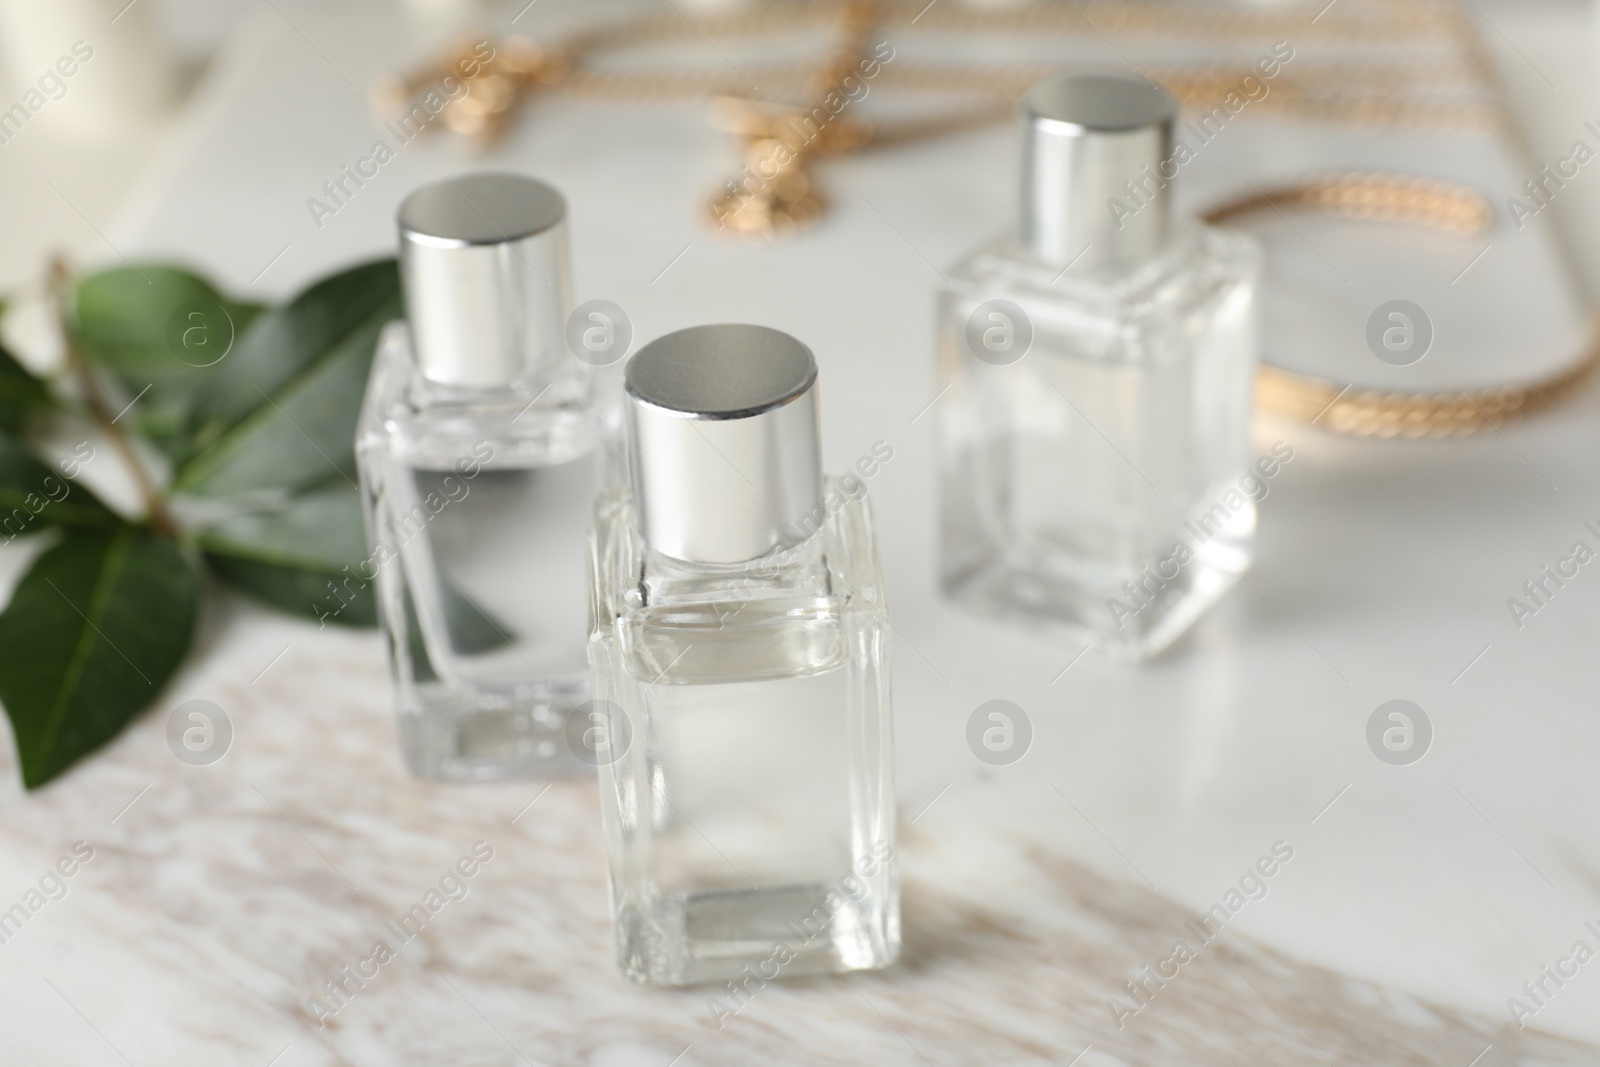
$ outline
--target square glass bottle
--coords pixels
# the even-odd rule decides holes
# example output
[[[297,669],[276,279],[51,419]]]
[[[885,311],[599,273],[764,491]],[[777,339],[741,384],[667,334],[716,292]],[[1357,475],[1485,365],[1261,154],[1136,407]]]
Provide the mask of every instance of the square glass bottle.
[[[976,251],[953,270],[939,300],[939,378],[947,394],[937,406],[941,462],[941,578],[946,594],[982,612],[1065,629],[1121,658],[1142,658],[1167,646],[1246,571],[1252,559],[1256,507],[1236,489],[1248,462],[1252,386],[1257,359],[1256,292],[1261,256],[1250,238],[1192,226],[1169,226],[1170,185],[1184,157],[1173,149],[1174,100],[1145,81],[1106,76],[1067,76],[1037,85],[1022,101],[1023,183],[1020,231]]]
[[[593,547],[592,705],[619,967],[635,981],[671,984],[718,981],[744,989],[776,977],[888,966],[899,952],[886,609],[871,517],[860,482],[822,478],[817,433],[815,363],[808,348],[783,333],[754,326],[718,325],[679,331],[645,346],[629,363],[625,378],[631,485],[605,493],[597,508]]]
[[[518,176],[491,173],[448,180],[417,190],[400,207],[401,263],[409,322],[392,323],[380,341],[360,420],[357,446],[381,626],[387,639],[403,753],[410,771],[422,777],[475,780],[587,771],[570,746],[567,729],[572,711],[586,699],[586,532],[595,494],[608,475],[616,408],[604,400],[602,373],[572,355],[564,344],[569,300],[563,197],[544,183]]]

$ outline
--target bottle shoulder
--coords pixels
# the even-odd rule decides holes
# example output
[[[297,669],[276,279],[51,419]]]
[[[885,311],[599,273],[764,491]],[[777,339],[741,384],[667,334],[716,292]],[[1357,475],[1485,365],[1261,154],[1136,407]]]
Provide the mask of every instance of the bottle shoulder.
[[[863,493],[851,493],[843,480],[830,478],[825,481],[825,502],[814,533],[799,543],[742,564],[706,564],[676,560],[651,550],[638,533],[631,496],[626,489],[610,489],[598,498],[593,546],[595,577],[592,608],[596,639],[619,643],[626,668],[638,678],[670,684],[723,682],[810,674],[842,666],[849,655],[846,631],[864,613],[882,616],[883,590],[870,509]]]
[[[1240,289],[1253,290],[1260,275],[1262,256],[1258,243],[1248,235],[1192,224],[1180,229],[1159,256],[1132,268],[1086,275],[1035,259],[1008,234],[986,243],[958,262],[947,275],[946,295],[966,303],[1008,298],[1023,307],[1032,318],[1049,320],[1061,315],[1116,321],[1125,324],[1153,324],[1196,313],[1234,297]]]
[[[734,564],[716,564],[679,560],[652,550],[639,535],[632,493],[625,487],[610,487],[596,498],[596,537],[614,564],[605,576],[618,613],[647,608],[676,608],[694,604],[756,601],[794,596],[879,600],[878,563],[870,508],[860,480],[828,477],[824,480],[824,504],[806,525],[810,533],[796,544],[775,550],[755,560]]]
[[[579,364],[541,384],[517,382],[488,389],[444,385],[428,380],[418,371],[406,323],[397,321],[388,325],[380,338],[358,426],[357,445],[362,454],[381,452],[415,468],[449,467],[461,456],[490,454],[484,466],[511,468],[559,464],[575,459],[604,444],[616,432],[618,413],[614,383]]]

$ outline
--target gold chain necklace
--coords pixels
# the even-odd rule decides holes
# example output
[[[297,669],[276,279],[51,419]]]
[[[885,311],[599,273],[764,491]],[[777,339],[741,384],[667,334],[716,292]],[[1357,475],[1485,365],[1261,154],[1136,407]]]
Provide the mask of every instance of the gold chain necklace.
[[[1256,397],[1263,407],[1352,435],[1386,437],[1442,437],[1469,434],[1544,409],[1585,383],[1600,361],[1600,322],[1594,322],[1583,356],[1572,366],[1530,383],[1449,393],[1415,393],[1361,389],[1266,365],[1258,370]],[[1217,225],[1263,211],[1308,211],[1361,221],[1417,225],[1463,235],[1479,232],[1492,222],[1492,208],[1477,191],[1461,185],[1394,174],[1350,173],[1316,176],[1280,188],[1258,191],[1207,211],[1202,219]]]
[[[502,136],[524,98],[553,91],[596,102],[712,102],[715,122],[740,140],[744,164],[706,203],[706,219],[730,234],[761,239],[787,234],[820,218],[824,205],[809,174],[813,162],[827,156],[942,136],[1013,117],[1016,96],[1057,67],[932,64],[901,57],[875,71],[877,83],[903,90],[966,94],[971,102],[932,116],[883,124],[829,109],[826,121],[807,120],[848,87],[880,31],[952,36],[984,35],[1157,38],[1244,44],[1285,39],[1334,43],[1391,42],[1449,45],[1456,57],[1387,62],[1306,60],[1279,75],[1273,95],[1250,113],[1256,119],[1302,119],[1365,128],[1403,128],[1455,134],[1513,133],[1486,49],[1452,0],[1348,0],[1307,23],[1302,11],[1185,7],[1142,0],[1108,0],[982,8],[899,0],[795,0],[690,16],[676,9],[578,31],[551,45],[516,37],[501,40],[470,82],[470,92],[444,107],[444,125],[482,144]],[[1385,392],[1349,386],[1267,365],[1259,372],[1257,398],[1263,407],[1355,435],[1433,437],[1470,433],[1540,409],[1577,390],[1600,362],[1599,320],[1583,357],[1567,369],[1530,383],[1450,394]],[[1464,187],[1398,175],[1348,174],[1316,177],[1218,206],[1204,216],[1220,223],[1269,207],[1318,211],[1346,218],[1416,224],[1467,234],[1487,226],[1491,211],[1481,195]],[[630,49],[676,42],[759,41],[821,29],[829,39],[819,55],[799,61],[707,70],[622,70],[605,60]],[[1185,106],[1210,105],[1252,70],[1248,66],[1216,62],[1145,68]],[[474,51],[470,41],[428,68],[375,85],[374,105],[395,112],[451,73]],[[1466,91],[1467,100],[1438,95]]]
[[[817,158],[943,136],[1012,117],[1016,96],[1058,67],[934,64],[903,57],[878,65],[873,81],[904,91],[963,94],[970,102],[933,116],[882,124],[831,109],[820,134],[800,138],[793,133],[870,60],[872,38],[892,29],[898,38],[985,35],[1202,39],[1243,44],[1290,36],[1321,41],[1467,41],[1472,33],[1449,4],[1346,1],[1309,25],[1301,14],[1280,11],[1199,9],[1133,0],[983,8],[899,0],[798,0],[690,15],[673,10],[580,30],[548,45],[517,37],[503,39],[471,80],[471,92],[444,108],[445,125],[484,144],[502,136],[521,101],[534,94],[560,92],[595,102],[714,102],[716,122],[742,141],[741,174],[773,172],[767,186],[731,204],[726,184],[709,199],[709,216],[737,235],[761,238],[786,233],[819,217],[823,207],[808,174]],[[1466,60],[1303,62],[1280,75],[1273,94],[1252,111],[1253,118],[1287,117],[1371,127],[1392,126],[1447,132],[1493,132],[1506,126],[1504,111],[1492,100],[1438,98],[1437,91],[1485,86],[1481,54],[1465,49]],[[607,61],[644,46],[705,41],[770,41],[803,31],[823,31],[828,41],[819,55],[801,61],[710,69],[620,70]],[[1253,71],[1249,64],[1204,63],[1150,67],[1145,72],[1189,107],[1213,103]],[[474,45],[465,43],[434,65],[380,85],[374,103],[394,114],[472,57]]]

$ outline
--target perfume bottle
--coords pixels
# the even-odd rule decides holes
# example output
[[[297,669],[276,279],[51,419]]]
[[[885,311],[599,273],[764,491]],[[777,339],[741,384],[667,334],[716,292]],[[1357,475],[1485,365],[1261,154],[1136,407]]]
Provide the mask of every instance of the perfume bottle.
[[[947,596],[984,613],[1067,630],[1121,659],[1140,659],[1166,647],[1245,572],[1252,559],[1256,515],[1246,476],[1257,329],[1254,299],[1261,257],[1250,238],[1171,222],[1171,185],[1192,152],[1174,141],[1175,101],[1146,81],[1109,76],[1063,76],[1040,83],[1022,99],[1022,191],[1019,229],[977,250],[956,267],[940,297],[939,378],[948,395],[938,405],[941,477],[941,581]]]
[[[750,325],[708,325],[674,332],[643,347],[623,375],[630,483],[601,495],[593,537],[591,666],[595,731],[619,967],[635,981],[671,984],[718,981],[744,991],[779,976],[884,967],[899,955],[885,593],[863,483],[820,474],[815,361],[809,349],[785,333]]]
[[[587,529],[595,493],[606,475],[616,404],[607,402],[600,373],[568,352],[564,337],[570,308],[564,198],[548,185],[519,175],[482,174],[441,181],[413,192],[399,208],[400,258],[408,321],[392,323],[381,337],[358,428],[357,449],[381,625],[387,639],[404,757],[412,772],[423,777],[476,780],[588,771],[567,740],[569,716],[586,699]]]

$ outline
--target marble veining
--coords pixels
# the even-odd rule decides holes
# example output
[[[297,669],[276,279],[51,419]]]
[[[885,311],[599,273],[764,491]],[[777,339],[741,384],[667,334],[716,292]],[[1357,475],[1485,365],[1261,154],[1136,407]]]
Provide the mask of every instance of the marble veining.
[[[77,839],[95,848],[69,887],[0,948],[0,1041],[9,1062],[104,1062],[159,1063],[621,1065],[803,1063],[1168,1065],[1343,1064],[1579,1065],[1600,1062],[1600,1048],[1430,1002],[1307,962],[1228,929],[1204,945],[1185,924],[1197,916],[1141,882],[1108,876],[1035,834],[998,835],[982,816],[984,784],[942,822],[929,815],[902,833],[906,952],[892,971],[755,985],[735,1015],[711,1010],[718,988],[661,991],[628,985],[613,967],[595,789],[590,780],[466,787],[413,782],[400,770],[377,637],[290,623],[245,606],[212,605],[212,654],[176,684],[163,709],[195,694],[215,699],[235,723],[234,748],[213,767],[187,767],[167,751],[159,708],[103,753],[35,796],[9,795],[0,835],[0,889],[17,892]],[[1108,999],[1136,1006],[1122,985],[1168,954],[1176,938],[1192,939],[1198,954],[1118,1024]],[[484,856],[407,942],[393,926],[467,856]],[[345,976],[382,940],[393,953],[359,986]],[[307,1009],[308,999],[334,1006],[323,984],[345,978],[338,1012]],[[991,878],[951,870],[961,855],[980,857]],[[254,683],[248,681],[284,646],[289,650]]]

